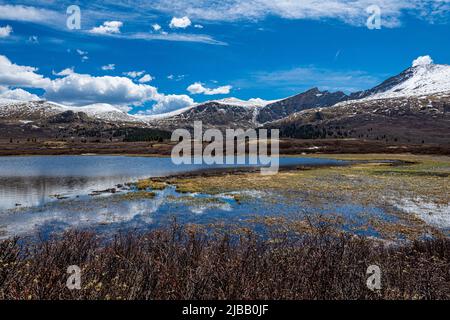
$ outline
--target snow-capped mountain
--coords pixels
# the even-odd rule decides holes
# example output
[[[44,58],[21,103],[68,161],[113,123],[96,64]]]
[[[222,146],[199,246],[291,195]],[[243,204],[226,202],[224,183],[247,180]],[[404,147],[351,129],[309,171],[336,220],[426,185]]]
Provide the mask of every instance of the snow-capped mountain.
[[[54,126],[59,121],[68,126],[71,120],[75,123],[86,122],[97,123],[99,127],[132,127],[153,128],[168,131],[178,128],[192,128],[194,121],[202,121],[205,128],[254,128],[262,126],[287,128],[284,132],[296,137],[306,132],[306,136],[310,135],[313,129],[304,129],[304,125],[319,125],[326,129],[328,125],[361,127],[359,123],[366,123],[378,118],[377,127],[383,126],[382,122],[391,124],[393,119],[399,123],[413,114],[415,116],[411,123],[430,123],[430,119],[440,120],[444,116],[446,122],[449,108],[450,86],[450,66],[433,64],[431,58],[427,56],[416,59],[411,67],[371,89],[347,95],[341,91],[335,92],[321,91],[315,88],[291,97],[274,101],[267,101],[260,99],[241,100],[233,97],[196,104],[164,114],[148,115],[132,115],[116,107],[106,104],[98,104],[81,107],[68,106],[45,101],[35,101],[25,102],[9,100],[0,100],[0,123],[15,124],[21,126],[39,121],[44,128],[47,122]],[[347,128],[347,137],[352,129]],[[445,129],[445,125],[440,126],[450,135]],[[384,117],[392,117],[380,121]],[[32,125],[39,126],[36,122]]]
[[[12,100],[2,100],[0,103],[0,119],[19,119],[32,121],[33,120],[41,120],[69,111],[76,113],[83,113],[92,119],[110,122],[145,122],[137,116],[130,115],[114,106],[107,104],[98,104],[83,106],[84,107],[67,106],[53,102],[41,101],[31,101],[27,102]]]
[[[372,89],[352,94],[346,100],[325,108],[323,107],[309,109],[294,113],[280,120],[267,124],[267,128],[280,128],[282,136],[298,138],[360,138],[395,142],[418,143],[428,142],[441,143],[450,143],[450,66],[433,64],[430,57],[419,57],[411,67],[396,76],[390,78]]]
[[[222,128],[249,128],[257,126],[255,118],[256,118],[259,107],[254,105],[250,106],[246,104],[245,106],[238,104],[227,104],[223,101],[211,101],[186,108],[180,113],[174,113],[170,116],[161,115],[146,117],[144,118],[151,126],[166,130],[172,130],[178,128],[192,128],[195,121],[202,121],[205,128],[209,127]]]
[[[355,93],[349,96],[351,100],[366,98],[371,99],[379,99],[430,95],[438,93],[443,93],[450,92],[450,65],[434,64],[430,56],[419,57],[414,61],[411,67],[397,75],[388,79],[379,85],[369,90]]]
[[[89,116],[93,118],[105,121],[112,122],[143,122],[143,120],[138,117],[129,114],[111,105],[107,104],[94,104],[81,107],[69,107],[65,106],[62,108],[75,112],[84,112]]]

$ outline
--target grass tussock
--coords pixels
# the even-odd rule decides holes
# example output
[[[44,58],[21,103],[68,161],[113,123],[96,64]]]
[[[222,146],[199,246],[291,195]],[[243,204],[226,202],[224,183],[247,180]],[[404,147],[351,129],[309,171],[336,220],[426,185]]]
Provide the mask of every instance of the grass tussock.
[[[150,188],[150,189],[155,190],[162,190],[166,188],[166,183],[159,181],[151,179],[142,179],[144,180],[139,180],[136,184],[137,189],[140,190],[146,190]]]
[[[38,242],[25,246],[16,239],[0,242],[0,299],[7,299],[450,299],[450,242],[448,238],[412,242],[402,246],[385,246],[373,240],[351,236],[346,234],[330,235],[320,230],[314,234],[295,238],[289,237],[263,240],[250,231],[237,235],[206,232],[197,228],[181,227],[174,224],[171,228],[156,230],[144,235],[125,234],[105,242],[89,232],[69,232],[51,240]],[[379,265],[382,272],[382,289],[376,293],[366,287],[368,265]],[[68,265],[79,265],[82,271],[81,290],[69,290],[65,287],[68,276],[66,272]]]

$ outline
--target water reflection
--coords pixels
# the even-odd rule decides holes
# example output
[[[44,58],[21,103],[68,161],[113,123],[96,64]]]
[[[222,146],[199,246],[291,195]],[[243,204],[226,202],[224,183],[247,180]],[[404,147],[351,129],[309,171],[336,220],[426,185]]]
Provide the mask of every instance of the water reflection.
[[[225,167],[227,166],[188,165],[178,166],[173,164],[170,158],[111,156],[38,156],[34,157],[0,157],[0,216],[2,211],[16,207],[32,207],[41,206],[47,203],[55,201],[59,198],[82,196],[97,190],[103,190],[115,187],[116,185],[137,180],[142,178],[174,174],[209,168]],[[280,165],[307,165],[330,164],[341,164],[342,161],[326,159],[300,158],[280,158]]]

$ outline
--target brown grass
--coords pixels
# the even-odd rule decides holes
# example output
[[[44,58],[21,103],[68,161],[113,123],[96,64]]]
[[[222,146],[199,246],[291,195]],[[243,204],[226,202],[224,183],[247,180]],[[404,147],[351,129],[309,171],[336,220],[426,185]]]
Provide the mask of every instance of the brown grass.
[[[156,230],[144,235],[127,234],[117,236],[111,240],[102,240],[88,232],[71,232],[47,241],[41,241],[26,245],[16,239],[0,242],[0,299],[7,299],[450,299],[450,240],[446,238],[411,242],[401,246],[386,246],[377,241],[343,234],[329,234],[324,227],[313,234],[296,237],[281,237],[263,240],[249,229],[239,233],[207,232],[195,227],[181,227],[175,224],[169,228]],[[378,292],[372,292],[366,287],[367,267],[373,264],[380,266],[382,273],[382,289]],[[68,276],[65,271],[69,265],[79,265],[82,270],[82,290],[68,290],[65,285]]]

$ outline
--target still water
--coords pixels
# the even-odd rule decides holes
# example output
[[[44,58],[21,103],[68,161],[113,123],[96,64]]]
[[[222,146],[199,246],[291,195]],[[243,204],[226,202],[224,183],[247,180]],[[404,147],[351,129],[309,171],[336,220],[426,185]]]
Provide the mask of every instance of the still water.
[[[171,186],[157,192],[154,198],[129,197],[135,190],[125,184],[144,178],[170,175],[227,166],[189,165],[177,166],[168,158],[112,156],[37,156],[33,157],[0,157],[0,239],[15,236],[47,236],[70,229],[87,229],[108,235],[121,231],[138,230],[144,231],[170,223],[175,216],[180,223],[191,223],[206,224],[226,222],[235,225],[258,217],[286,215],[313,214],[330,211],[335,215],[356,216],[362,210],[371,210],[372,215],[384,215],[383,211],[377,208],[366,208],[345,204],[330,204],[330,208],[315,208],[302,201],[300,196],[294,201],[286,201],[282,195],[252,190],[239,190],[239,194],[248,200],[236,201],[233,193],[215,195],[199,194],[180,194]],[[280,159],[280,166],[300,165],[305,166],[328,165],[344,165],[345,161],[315,158],[288,157]],[[94,194],[95,192],[115,188],[115,193],[107,192]]]
[[[170,158],[111,156],[34,156],[32,157],[0,157],[0,211],[17,207],[30,207],[41,206],[47,203],[63,198],[86,195],[92,192],[116,187],[117,185],[135,181],[142,178],[158,177],[220,167],[232,167],[228,165],[174,165]],[[331,165],[341,164],[345,162],[337,160],[315,158],[288,157],[280,159],[280,166],[299,165]]]

